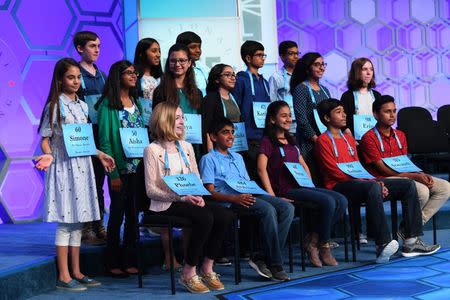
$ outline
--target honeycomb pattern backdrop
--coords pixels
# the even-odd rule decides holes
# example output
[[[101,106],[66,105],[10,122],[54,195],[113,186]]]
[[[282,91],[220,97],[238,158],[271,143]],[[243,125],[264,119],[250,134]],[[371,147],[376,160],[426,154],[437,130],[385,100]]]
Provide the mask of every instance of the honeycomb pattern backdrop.
[[[33,168],[32,157],[40,153],[40,137],[37,132],[40,116],[49,91],[51,76],[56,61],[62,57],[69,56],[79,59],[72,43],[73,33],[82,30],[89,30],[97,32],[101,39],[101,51],[98,67],[107,73],[112,63],[123,58],[124,54],[122,1],[114,0],[91,1],[87,0],[0,0],[0,205],[0,223],[20,222],[39,219],[41,215],[41,206],[43,198],[44,178],[42,173]]]
[[[297,42],[302,53],[317,51],[321,53],[328,65],[325,75],[325,85],[329,87],[333,96],[339,98],[346,89],[347,73],[353,60],[359,57],[369,57],[374,63],[377,85],[376,89],[383,94],[389,94],[395,97],[399,107],[414,105],[425,107],[431,111],[433,115],[442,104],[450,104],[450,1],[444,0],[277,0],[278,30],[278,41],[290,39]]]
[[[124,57],[124,39],[137,41],[136,3],[123,9],[123,0],[104,0],[100,1],[78,0],[0,0],[0,217],[0,223],[23,222],[40,219],[40,209],[43,198],[43,174],[35,170],[31,158],[40,153],[37,129],[41,112],[47,96],[54,63],[63,56],[78,56],[72,45],[72,35],[80,30],[93,30],[101,36],[102,50],[98,64],[101,69],[107,72],[112,63]],[[450,88],[450,5],[448,0],[284,0],[276,0],[278,20],[278,40],[292,39],[298,42],[302,52],[320,51],[328,63],[325,82],[336,98],[345,90],[346,73],[353,58],[367,56],[374,61],[379,92],[393,94],[401,106],[416,105],[424,106],[434,113],[440,105],[449,102]],[[127,49],[128,56],[132,55],[133,49]]]

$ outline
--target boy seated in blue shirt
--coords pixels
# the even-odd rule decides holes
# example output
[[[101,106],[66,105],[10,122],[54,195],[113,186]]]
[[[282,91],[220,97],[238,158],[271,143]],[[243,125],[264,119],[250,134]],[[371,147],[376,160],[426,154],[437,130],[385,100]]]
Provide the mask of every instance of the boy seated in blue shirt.
[[[254,259],[249,261],[250,266],[256,270],[260,276],[279,281],[289,280],[287,273],[283,270],[281,249],[285,244],[291,223],[294,216],[294,208],[289,200],[267,195],[256,195],[240,193],[227,184],[225,180],[235,180],[250,181],[242,156],[227,150],[232,147],[234,140],[234,127],[232,122],[225,117],[215,121],[209,133],[214,145],[214,149],[202,157],[200,164],[200,172],[204,185],[212,195],[211,199],[237,211],[245,210],[259,218],[260,236],[265,257]]]

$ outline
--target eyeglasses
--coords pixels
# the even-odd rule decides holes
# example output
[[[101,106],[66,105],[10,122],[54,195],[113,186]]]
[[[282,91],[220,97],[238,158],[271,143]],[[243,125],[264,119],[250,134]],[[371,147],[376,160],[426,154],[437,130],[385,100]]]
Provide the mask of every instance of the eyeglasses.
[[[236,74],[234,73],[222,73],[224,74],[220,74],[220,76],[223,76],[227,78],[236,78]]]
[[[171,65],[176,65],[178,63],[182,66],[184,66],[188,61],[188,59],[170,59],[169,62]]]
[[[267,58],[267,54],[260,53],[258,54],[254,54],[253,56],[259,57],[265,59]]]
[[[127,70],[121,73],[123,74],[127,74],[125,75],[131,76],[136,75],[134,76],[139,76],[139,72],[135,71]]]
[[[320,67],[325,68],[327,67],[327,63],[324,63],[316,62],[312,64],[313,66],[318,68]]]
[[[301,52],[300,51],[296,52],[292,51],[288,51],[287,54],[289,56],[300,56],[301,54]]]

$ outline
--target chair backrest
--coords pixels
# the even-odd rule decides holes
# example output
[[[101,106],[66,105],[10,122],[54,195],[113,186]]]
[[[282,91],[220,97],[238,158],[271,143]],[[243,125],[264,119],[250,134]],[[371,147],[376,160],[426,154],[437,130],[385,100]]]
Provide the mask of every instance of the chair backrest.
[[[439,126],[441,126],[446,131],[447,135],[449,135],[450,137],[450,105],[448,104],[449,105],[444,105],[439,108],[437,114],[437,119]]]
[[[147,197],[145,185],[145,178],[144,165],[143,160],[141,160],[137,167],[136,172],[136,188],[135,186],[136,192],[136,205],[138,210],[141,211],[148,211],[150,206],[150,202],[151,200]]]
[[[428,121],[432,121],[432,116],[430,112],[426,109],[422,107],[417,107],[413,106],[411,107],[405,107],[399,110],[397,116],[397,124],[398,128],[408,134],[411,126],[414,127],[418,123]]]
[[[408,126],[408,131],[406,132],[408,147],[408,152],[412,154],[423,154],[443,152],[449,152],[449,144],[447,136],[443,128],[438,125],[436,121],[431,120],[422,120],[421,122],[417,122]]]

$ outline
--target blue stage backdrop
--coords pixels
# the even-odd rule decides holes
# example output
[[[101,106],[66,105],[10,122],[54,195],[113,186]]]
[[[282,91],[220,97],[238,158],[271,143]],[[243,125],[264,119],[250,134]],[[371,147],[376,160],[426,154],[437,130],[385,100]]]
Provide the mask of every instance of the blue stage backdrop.
[[[43,176],[33,168],[31,158],[39,152],[39,137],[36,133],[40,115],[47,96],[54,63],[60,58],[66,56],[78,57],[72,46],[72,35],[80,30],[91,30],[97,32],[101,38],[102,50],[98,64],[101,69],[107,72],[111,63],[124,57],[125,43],[127,57],[132,57],[138,36],[137,1],[107,0],[98,1],[78,0],[0,0],[0,213],[0,223],[29,221],[39,219],[43,193]],[[379,92],[395,95],[400,107],[414,105],[426,107],[433,113],[443,104],[449,103],[450,87],[450,4],[447,0],[276,0],[278,24],[278,41],[289,39],[297,41],[302,52],[319,51],[329,63],[324,83],[338,98],[344,89],[348,69],[353,58],[363,56],[369,57],[374,62]],[[241,5],[258,9],[264,0],[240,0]]]

